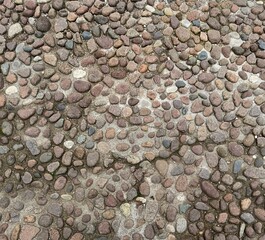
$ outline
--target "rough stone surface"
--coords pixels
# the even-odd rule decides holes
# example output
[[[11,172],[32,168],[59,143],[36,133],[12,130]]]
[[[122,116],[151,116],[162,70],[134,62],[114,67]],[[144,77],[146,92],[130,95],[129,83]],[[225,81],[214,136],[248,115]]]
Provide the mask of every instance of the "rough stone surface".
[[[263,1],[236,0],[232,1],[148,1],[42,0],[0,0],[0,231],[0,239],[23,240],[95,239],[99,240],[190,239],[211,240],[264,239],[265,149],[265,37],[264,33],[265,11]]]

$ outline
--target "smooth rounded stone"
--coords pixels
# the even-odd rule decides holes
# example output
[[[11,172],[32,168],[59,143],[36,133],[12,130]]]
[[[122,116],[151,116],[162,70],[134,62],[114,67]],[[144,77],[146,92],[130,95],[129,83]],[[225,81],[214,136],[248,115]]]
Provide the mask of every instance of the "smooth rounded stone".
[[[47,170],[51,173],[55,172],[58,168],[59,168],[60,164],[59,162],[55,162],[51,163],[47,166]]]
[[[238,173],[241,171],[241,168],[244,161],[242,160],[235,160],[233,167],[233,173],[237,174]]]
[[[76,106],[72,105],[68,105],[67,108],[67,112],[66,110],[67,116],[68,117],[71,119],[79,119],[81,117],[81,113],[80,109]]]
[[[53,0],[52,3],[52,7],[56,10],[58,11],[64,8],[64,0]]]
[[[5,91],[6,95],[10,95],[18,93],[18,90],[16,86],[9,86]]]
[[[239,216],[240,214],[240,208],[237,204],[236,202],[231,202],[230,204],[229,202],[228,209],[229,207],[229,212],[234,216]]]
[[[86,71],[85,71],[81,69],[75,69],[72,74],[73,74],[73,77],[78,79],[83,78],[86,76]]]
[[[13,128],[12,124],[6,121],[4,121],[1,126],[2,133],[7,136],[11,136],[13,132]]]
[[[25,172],[21,179],[22,179],[22,181],[26,184],[28,184],[32,182],[32,177],[30,173],[29,172]]]
[[[195,204],[195,208],[199,210],[208,211],[209,210],[209,206],[202,202],[198,202]]]
[[[264,222],[265,220],[265,210],[261,208],[254,208],[254,214],[257,219]]]
[[[216,30],[210,29],[208,32],[208,38],[210,42],[214,44],[215,43],[219,43],[221,38],[220,32]]]
[[[52,158],[53,156],[52,152],[46,152],[40,155],[40,161],[41,163],[45,163],[49,162]]]
[[[52,224],[53,220],[52,216],[51,216],[48,214],[43,214],[39,217],[38,222],[38,224],[43,227],[47,227],[46,228],[50,226]]]
[[[219,168],[220,172],[227,172],[228,170],[228,165],[226,161],[226,159],[225,161],[222,157],[219,161]]]
[[[65,44],[66,49],[71,50],[73,50],[74,46],[74,41],[72,40],[67,40]]]
[[[43,16],[39,17],[36,21],[36,29],[41,32],[46,32],[50,30],[51,28],[51,23],[49,19],[45,16]]]
[[[244,175],[247,177],[257,179],[264,179],[265,177],[265,169],[258,168],[250,166],[244,171]]]
[[[0,200],[0,207],[4,209],[8,207],[10,204],[10,199],[7,197],[2,197]]]
[[[176,36],[178,37],[179,41],[183,42],[187,42],[190,38],[190,31],[187,29],[183,27],[178,27],[176,30]]]
[[[249,224],[253,223],[255,220],[255,219],[251,213],[242,213],[240,216],[240,218],[244,221]]]
[[[74,82],[74,86],[75,90],[79,92],[80,93],[84,93],[89,91],[91,87],[91,84],[90,83],[85,81],[78,80]]]
[[[204,168],[202,168],[199,173],[199,176],[200,178],[208,180],[210,177],[210,173],[208,169]]]
[[[88,40],[92,38],[92,36],[93,36],[91,32],[87,31],[84,31],[82,34],[82,36],[84,40]]]
[[[103,77],[103,75],[98,69],[92,68],[88,70],[88,80],[93,83],[96,83],[102,81]]]
[[[228,145],[228,149],[232,156],[239,157],[243,155],[244,153],[244,148],[240,145],[234,142],[230,142]]]
[[[74,142],[70,140],[64,142],[64,146],[68,149],[69,149],[73,148],[74,144]]]
[[[188,184],[188,179],[186,175],[182,175],[178,177],[176,181],[175,187],[177,191],[181,192],[185,192],[187,190]]]
[[[164,176],[167,174],[168,169],[168,165],[167,161],[163,160],[157,160],[155,164],[156,168],[161,175]]]
[[[64,176],[60,176],[55,182],[54,184],[54,188],[56,191],[60,191],[61,190],[65,187],[67,180]]]
[[[10,149],[6,146],[0,146],[0,154],[4,154],[8,153]]]
[[[178,80],[179,81],[176,81],[175,85],[177,86],[175,87],[182,88],[186,86],[186,85],[184,81],[182,81]]]
[[[205,51],[201,51],[198,55],[198,57],[197,55],[198,60],[202,61],[207,59],[208,57],[208,53]]]
[[[100,156],[98,152],[94,151],[95,152],[89,152],[87,155],[87,157],[86,162],[88,167],[94,167],[98,162],[100,158]]]
[[[194,163],[196,160],[196,156],[192,151],[188,150],[184,155],[182,159],[183,161],[186,165],[190,165]]]
[[[162,144],[165,148],[170,148],[171,142],[171,140],[164,140],[163,139]]]
[[[187,221],[184,217],[180,216],[182,217],[177,217],[176,226],[176,231],[179,233],[184,233],[186,231],[187,227]]]
[[[172,176],[176,176],[182,174],[184,171],[184,165],[180,163],[178,163],[175,165],[174,166],[171,171],[172,172],[170,172]]]
[[[168,222],[174,222],[177,214],[177,209],[171,205],[169,205],[166,211],[166,218]]]
[[[100,37],[95,39],[97,44],[102,48],[105,49],[110,49],[113,45],[114,42],[113,41],[111,38],[104,35],[103,35]]]
[[[218,199],[220,195],[218,191],[212,183],[208,181],[202,181],[201,184],[201,188],[204,193],[211,198]]]
[[[142,183],[141,183],[139,187],[139,192],[144,196],[148,196],[150,193],[150,187],[148,183],[146,182]]]
[[[40,154],[40,149],[38,147],[37,143],[33,138],[32,140],[28,140],[26,141],[26,145],[28,149],[33,156],[35,156],[39,154]]]
[[[34,239],[35,236],[40,232],[40,228],[38,227],[26,224],[25,223],[22,227],[19,235],[19,239],[22,240]]]
[[[144,230],[144,236],[148,239],[154,239],[155,235],[155,234],[154,230],[151,224],[150,224],[146,225],[146,226]]]
[[[205,83],[209,83],[215,79],[215,75],[211,73],[201,73],[200,75],[199,73],[198,79],[199,81]]]
[[[257,157],[254,162],[254,166],[258,168],[262,167],[264,165],[264,161],[261,157]]]
[[[111,233],[111,227],[108,221],[101,221],[103,222],[99,223],[98,227],[97,227],[99,234],[106,235]]]
[[[127,162],[131,164],[137,164],[141,162],[141,158],[140,158],[137,156],[133,155],[129,155],[127,158]]]
[[[49,204],[47,209],[50,214],[55,216],[57,217],[61,217],[63,210],[62,206],[58,203],[51,203],[53,204]]]
[[[17,35],[21,33],[23,31],[22,27],[20,23],[15,23],[11,25],[10,26],[8,29],[8,38],[13,38]]]
[[[37,109],[31,108],[26,108],[24,109],[19,109],[17,113],[19,117],[23,120],[27,120],[28,119],[35,114],[36,110]]]
[[[189,213],[188,218],[191,222],[195,222],[199,220],[201,216],[200,211],[199,211],[196,209],[192,209]]]

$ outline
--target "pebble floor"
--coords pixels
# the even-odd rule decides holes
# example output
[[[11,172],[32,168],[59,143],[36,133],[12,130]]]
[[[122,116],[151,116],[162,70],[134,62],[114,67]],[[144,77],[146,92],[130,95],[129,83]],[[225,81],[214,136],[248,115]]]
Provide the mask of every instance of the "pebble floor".
[[[0,240],[142,240],[146,239],[163,240],[265,240],[265,24],[265,7],[263,1],[231,0],[163,0],[81,0],[77,1],[57,0],[0,0],[0,236]]]

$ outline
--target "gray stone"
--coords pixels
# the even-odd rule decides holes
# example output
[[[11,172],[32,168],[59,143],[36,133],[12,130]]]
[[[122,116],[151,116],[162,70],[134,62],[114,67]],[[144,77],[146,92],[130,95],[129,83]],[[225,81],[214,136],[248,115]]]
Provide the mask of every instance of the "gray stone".
[[[10,199],[8,197],[4,197],[0,199],[0,208],[7,208],[8,207],[10,203]]]
[[[33,178],[32,179],[32,175],[28,172],[25,172],[23,176],[22,177],[22,181],[26,184],[27,184],[31,183]]]
[[[158,211],[158,202],[153,200],[147,200],[145,208],[145,212],[144,219],[148,222],[152,222],[156,216]]]
[[[36,141],[34,140],[27,140],[26,143],[26,145],[28,149],[33,156],[35,156],[39,154],[40,154],[40,149],[39,149]]]
[[[255,219],[251,213],[242,213],[240,217],[242,220],[249,224],[253,223],[255,220]]]
[[[227,172],[228,170],[228,165],[226,161],[226,159],[225,161],[222,157],[219,161],[219,170],[222,172]]]
[[[46,163],[50,161],[51,160],[53,156],[52,152],[46,152],[42,154],[41,154],[40,158],[40,162],[42,163]]]
[[[234,163],[233,169],[233,173],[239,173],[241,169],[241,167],[244,161],[242,160],[236,160]]]
[[[57,217],[61,217],[63,210],[62,206],[60,204],[56,203],[53,203],[49,205],[47,209],[49,211],[47,212]]]
[[[4,135],[8,136],[12,135],[13,129],[13,128],[12,124],[6,121],[5,120],[2,124],[1,128]]]
[[[184,233],[186,231],[187,227],[187,221],[184,217],[180,216],[182,217],[177,218],[176,225],[176,231],[179,233]]]
[[[247,177],[257,179],[261,178],[264,179],[265,177],[265,169],[255,168],[257,167],[248,166],[248,168],[244,171],[244,175]]]
[[[6,154],[9,150],[10,149],[6,146],[0,146],[0,154]]]
[[[209,179],[210,177],[210,173],[208,169],[204,168],[202,168],[199,173],[199,177],[203,179]]]
[[[98,152],[94,151],[95,152],[89,152],[87,155],[87,160],[86,160],[88,168],[89,167],[94,167],[98,162],[100,157]]]
[[[192,151],[188,150],[184,155],[183,158],[182,158],[185,163],[185,164],[190,165],[194,163],[196,159],[196,157],[194,153]]]
[[[44,214],[42,215],[41,215],[38,221],[38,224],[43,227],[48,227],[52,224],[53,220],[52,216],[51,216],[48,214]]]

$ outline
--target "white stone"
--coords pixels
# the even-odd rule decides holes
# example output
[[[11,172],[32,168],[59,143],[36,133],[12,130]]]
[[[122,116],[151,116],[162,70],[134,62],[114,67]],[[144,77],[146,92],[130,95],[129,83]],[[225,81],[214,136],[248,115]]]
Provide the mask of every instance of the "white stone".
[[[191,22],[189,20],[185,19],[184,18],[181,22],[181,25],[185,27],[185,28],[189,28],[191,26]]]
[[[229,35],[230,37],[236,39],[240,39],[240,36],[238,32],[230,32]]]
[[[62,194],[61,197],[62,199],[70,201],[68,200],[72,200],[72,196],[68,194]]]
[[[173,93],[177,91],[177,87],[174,85],[171,86],[166,88],[166,92],[169,93]]]
[[[166,227],[167,232],[174,233],[175,232],[175,228],[172,224],[168,224]]]
[[[64,142],[64,146],[69,149],[70,149],[74,146],[74,142],[70,140]]]
[[[47,3],[51,1],[52,0],[37,0],[37,3]]]
[[[108,153],[110,151],[110,147],[108,143],[106,142],[99,142],[97,145],[97,147],[98,151],[104,154]]]
[[[122,214],[126,217],[130,216],[131,212],[131,208],[129,203],[125,203],[121,205],[120,208]]]
[[[15,0],[15,4],[20,5],[18,4],[23,4],[23,1],[21,0]]]
[[[86,76],[86,72],[84,70],[80,69],[77,69],[73,71],[73,77],[76,78],[82,78]]]
[[[146,199],[142,197],[138,197],[137,196],[136,201],[143,203],[143,204],[146,203]]]
[[[241,39],[235,38],[231,38],[230,41],[230,46],[233,47],[238,47],[242,45],[243,41]]]
[[[258,76],[254,75],[252,75],[249,77],[249,81],[252,83],[257,83],[261,82],[261,80]]]
[[[145,9],[150,12],[155,12],[155,8],[149,5],[147,5],[146,4]]]
[[[7,88],[5,92],[7,95],[11,95],[17,93],[18,91],[17,87],[15,86],[11,86]]]
[[[8,38],[12,38],[18,34],[21,33],[23,29],[22,28],[20,24],[21,23],[17,23],[13,24],[9,27],[8,32]]]
[[[32,17],[31,16],[28,20],[31,25],[33,25],[35,23],[36,19]]]
[[[127,158],[128,163],[134,164],[138,164],[141,160],[139,157],[133,155],[129,155]]]
[[[102,106],[107,104],[108,102],[108,100],[104,97],[100,96],[96,98],[94,102],[94,105],[97,106]]]
[[[176,225],[176,229],[178,233],[182,233],[186,231],[187,227],[187,222],[185,218],[183,217],[181,217],[177,219]]]
[[[181,202],[184,202],[186,199],[185,195],[182,193],[178,193],[177,196],[177,200]]]

